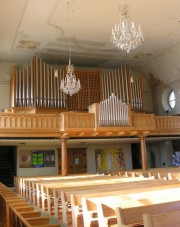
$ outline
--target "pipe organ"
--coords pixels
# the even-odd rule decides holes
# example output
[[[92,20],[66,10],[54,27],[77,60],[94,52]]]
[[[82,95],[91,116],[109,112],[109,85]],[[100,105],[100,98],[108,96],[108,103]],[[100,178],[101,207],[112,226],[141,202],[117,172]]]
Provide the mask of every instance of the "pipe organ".
[[[129,105],[125,103],[120,100],[112,93],[112,95],[107,99],[102,102],[99,103],[99,125],[100,127],[104,126],[108,127],[113,126],[111,127],[122,126],[129,126]]]
[[[64,94],[60,91],[59,86],[60,80],[64,78],[64,73],[62,70],[58,70],[57,77],[54,76],[55,72],[55,68],[43,62],[36,57],[31,60],[31,65],[26,68],[18,69],[15,67],[11,82],[15,94],[14,95],[12,103],[11,101],[13,107],[24,107],[57,108],[66,108],[66,98]]]
[[[88,106],[96,102],[100,102],[101,98],[101,74],[100,70],[94,71],[88,70],[90,71],[76,71],[76,77],[80,79],[82,89],[76,94],[72,96],[67,95],[60,90],[60,82],[65,76],[64,70],[55,68],[54,66],[47,64],[37,57],[34,57],[31,62],[31,65],[25,68],[21,69],[14,67],[13,74],[11,80],[11,107],[18,109],[18,107],[23,108],[33,108],[37,110],[50,109],[68,110],[79,111],[84,111],[88,110]]]
[[[89,106],[94,103],[99,103],[103,100],[105,100],[113,94],[124,103],[131,104],[131,108],[134,110],[142,110],[142,93],[140,77],[134,79],[134,83],[130,83],[131,71],[127,65],[123,65],[118,69],[114,71],[101,73],[100,69],[95,71],[91,70],[86,71],[80,70],[75,70],[76,77],[80,80],[81,86],[81,90],[74,95],[70,96],[63,93],[60,89],[60,81],[65,78],[65,73],[63,69],[58,69],[52,65],[47,64],[37,57],[33,57],[30,65],[25,68],[14,67],[13,74],[11,80],[11,107],[15,109],[24,109],[31,108],[37,110],[59,110],[62,112],[63,110],[82,111],[87,111]]]
[[[131,106],[132,110],[136,111],[140,111],[143,110],[143,101],[142,94],[141,81],[139,77],[133,77],[133,82],[130,82],[130,92],[131,102]]]
[[[102,77],[102,86],[103,84],[102,94],[103,100],[107,99],[113,92],[117,97],[118,99],[127,104],[131,104],[131,106],[132,110],[139,111],[143,110],[142,90],[141,83],[141,79],[132,75],[130,68],[126,65],[122,65],[120,68],[114,71],[109,72],[105,72]],[[133,76],[133,78],[133,82],[129,79]]]

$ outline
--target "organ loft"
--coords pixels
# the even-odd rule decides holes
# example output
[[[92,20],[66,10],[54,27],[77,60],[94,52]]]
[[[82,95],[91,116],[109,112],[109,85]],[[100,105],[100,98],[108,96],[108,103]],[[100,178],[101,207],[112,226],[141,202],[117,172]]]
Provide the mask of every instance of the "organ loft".
[[[141,147],[141,151],[142,169],[147,169],[146,139],[148,136],[165,135],[171,135],[175,133],[179,133],[180,118],[177,116],[157,116],[143,111],[143,96],[140,76],[135,77],[130,68],[126,65],[122,65],[117,70],[105,72],[89,70],[76,70],[77,77],[81,82],[81,90],[74,95],[70,96],[63,93],[59,88],[60,83],[65,75],[64,69],[58,69],[55,77],[54,74],[57,69],[51,65],[47,64],[37,57],[33,57],[30,65],[25,68],[14,67],[11,82],[11,108],[1,115],[1,125],[0,136],[3,136],[8,130],[8,136],[39,137],[57,138],[61,140],[61,167],[62,175],[67,175],[67,140],[70,138],[104,138],[135,137],[139,139]]]

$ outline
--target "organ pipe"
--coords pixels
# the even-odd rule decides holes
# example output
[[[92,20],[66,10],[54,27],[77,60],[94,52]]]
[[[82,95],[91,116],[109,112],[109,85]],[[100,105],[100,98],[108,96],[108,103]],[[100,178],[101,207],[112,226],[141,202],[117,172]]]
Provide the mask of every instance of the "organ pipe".
[[[132,84],[130,81],[131,72],[129,67],[126,65],[122,65],[121,67],[116,70],[112,73],[108,72],[109,73],[105,72],[102,78],[103,90],[103,101],[113,93],[121,100],[127,104],[131,104],[131,106],[132,110],[136,110],[138,111],[143,109],[143,105],[142,100],[143,102],[142,95],[142,90],[140,77],[134,78],[134,82]]]
[[[67,108],[69,104],[69,97],[67,100],[67,95],[65,94],[59,89],[61,81],[65,76],[64,70],[58,69],[57,77],[54,76],[55,68],[47,64],[37,57],[34,57],[31,62],[31,65],[23,69],[17,69],[15,66],[14,73],[14,92],[14,99],[15,101],[13,105],[17,107],[29,107],[52,108]],[[130,77],[130,71],[129,66],[123,65],[119,68],[111,72],[104,72],[101,82],[103,86],[99,86],[100,91],[99,100],[102,96],[102,99],[97,102],[108,99],[112,93],[121,101],[126,104],[131,104],[131,108],[135,110],[142,110],[143,107],[142,102],[143,101],[142,97],[141,82],[139,77],[137,77],[134,84],[130,84],[129,75]],[[115,100],[112,100],[113,103],[105,102],[104,106],[100,107],[100,112],[104,112],[108,105],[115,112],[111,112],[102,114],[101,118],[104,123],[103,124],[109,123],[109,118],[112,125],[119,119],[119,115],[124,115],[125,109],[116,109],[115,106],[117,104]],[[73,108],[78,105],[78,103],[74,103],[75,97],[73,97],[71,103],[72,101]],[[93,98],[92,100],[98,100]]]
[[[116,126],[129,126],[129,109],[128,104],[126,104],[120,100],[112,93],[112,95],[107,99],[99,103],[99,125],[100,127],[107,126],[105,127]]]

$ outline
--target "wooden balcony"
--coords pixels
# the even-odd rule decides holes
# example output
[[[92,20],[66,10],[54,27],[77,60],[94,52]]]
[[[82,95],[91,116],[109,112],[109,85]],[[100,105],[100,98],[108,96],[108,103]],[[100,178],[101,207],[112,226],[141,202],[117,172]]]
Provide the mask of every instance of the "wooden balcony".
[[[40,114],[8,113],[0,113],[0,136],[3,137],[59,137],[60,131],[59,132],[60,126],[60,115],[58,114]]]
[[[97,109],[93,112],[64,112],[55,114],[15,113],[0,113],[0,137],[55,137],[59,138],[66,137],[114,137],[125,136],[158,135],[180,135],[180,116],[156,116],[152,114],[139,113],[139,114],[133,112],[128,114],[129,118],[128,125],[116,126],[109,125],[101,126],[98,125],[98,118]]]

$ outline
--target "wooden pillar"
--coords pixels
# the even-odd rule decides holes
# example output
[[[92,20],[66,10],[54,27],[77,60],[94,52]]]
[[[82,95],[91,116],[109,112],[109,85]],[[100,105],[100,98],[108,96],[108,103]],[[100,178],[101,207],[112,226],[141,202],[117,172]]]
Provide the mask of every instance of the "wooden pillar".
[[[144,171],[148,169],[147,160],[147,153],[146,148],[145,137],[143,136],[140,137],[141,150],[141,154],[142,166],[142,170]]]
[[[68,175],[68,171],[67,158],[67,138],[62,138],[61,141],[61,170],[62,168],[61,172],[62,176],[66,176]]]

